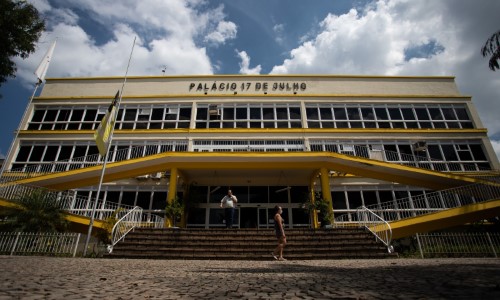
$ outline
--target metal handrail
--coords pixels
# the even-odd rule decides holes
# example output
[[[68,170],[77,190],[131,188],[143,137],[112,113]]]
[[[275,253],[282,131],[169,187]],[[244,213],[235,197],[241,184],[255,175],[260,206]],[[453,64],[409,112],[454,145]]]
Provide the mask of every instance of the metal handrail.
[[[500,199],[500,186],[478,183],[465,186],[438,191],[405,198],[387,201],[379,204],[368,205],[365,207],[378,214],[386,221],[394,221],[422,215],[475,203],[480,203],[495,199]],[[353,214],[350,213],[337,217],[334,222],[338,228],[344,224],[354,224],[358,221]]]
[[[16,202],[20,199],[29,195],[34,192],[39,191],[45,192],[44,198],[54,201],[58,203],[60,208],[69,213],[86,217],[90,217],[94,206],[94,202],[98,201],[95,218],[101,220],[105,220],[109,217],[119,208],[121,208],[126,211],[133,209],[133,206],[121,205],[111,202],[104,202],[101,200],[97,200],[87,197],[78,196],[74,191],[57,191],[35,186],[14,184],[16,185],[8,185],[0,186],[0,198],[2,198],[9,201]]]
[[[386,150],[373,150],[366,146],[349,144],[343,146],[351,146],[352,151],[335,151],[338,153],[359,157],[379,160],[400,165],[414,166],[420,168],[433,170],[443,172],[475,172],[490,173],[498,178],[500,171],[466,163],[460,162],[454,162],[439,160],[429,157],[420,156]],[[43,164],[31,165],[27,167],[9,170],[4,171],[3,175],[0,181],[4,183],[42,175],[49,173],[55,173],[80,168],[96,166],[103,164],[103,158],[97,153],[92,155],[74,158]],[[157,152],[150,149],[151,145],[142,145],[134,147],[117,150],[109,153],[110,162],[114,162],[157,154]],[[259,145],[248,145],[248,151],[252,151],[253,147],[262,147]],[[181,145],[185,141],[173,141],[177,144]],[[241,146],[232,145],[235,149]],[[375,153],[383,153],[383,155],[378,155]]]
[[[111,253],[115,245],[120,241],[132,230],[136,227],[141,225],[143,209],[137,205],[131,210],[127,212],[124,216],[117,221],[113,227],[111,234],[111,244],[107,248],[109,253]]]
[[[387,248],[389,253],[393,253],[393,247],[391,246],[392,238],[392,229],[389,223],[373,212],[366,207],[362,206],[357,211],[357,215],[361,226],[364,227],[374,234],[375,238],[382,242]]]

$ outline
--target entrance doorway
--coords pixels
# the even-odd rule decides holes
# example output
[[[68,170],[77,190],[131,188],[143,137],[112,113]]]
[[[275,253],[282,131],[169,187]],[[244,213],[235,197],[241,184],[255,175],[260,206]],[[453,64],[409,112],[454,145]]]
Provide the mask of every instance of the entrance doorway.
[[[257,208],[249,207],[240,207],[240,228],[257,228],[258,224],[258,215]]]

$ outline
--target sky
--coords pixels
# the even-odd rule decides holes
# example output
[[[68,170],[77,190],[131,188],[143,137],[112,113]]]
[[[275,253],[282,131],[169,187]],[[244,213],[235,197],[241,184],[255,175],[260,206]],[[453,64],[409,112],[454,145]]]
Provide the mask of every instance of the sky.
[[[35,70],[53,41],[58,40],[46,77],[124,76],[134,39],[137,38],[128,75],[269,74],[306,74],[420,76],[454,76],[460,93],[471,97],[496,152],[500,158],[500,71],[493,72],[488,67],[488,58],[481,56],[480,49],[491,35],[500,30],[500,0],[352,0],[251,0],[29,0],[39,10],[46,23],[46,29],[37,44],[37,51],[24,60],[16,57],[17,77],[0,86],[0,123],[0,155],[7,154],[36,82]]]

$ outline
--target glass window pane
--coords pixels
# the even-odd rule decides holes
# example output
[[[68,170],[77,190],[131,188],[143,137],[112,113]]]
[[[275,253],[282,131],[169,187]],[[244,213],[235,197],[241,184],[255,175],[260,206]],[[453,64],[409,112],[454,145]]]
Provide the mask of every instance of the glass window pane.
[[[32,146],[21,146],[17,155],[16,161],[27,161],[28,158],[31,151]]]
[[[41,158],[43,153],[45,149],[45,146],[34,146],[30,156],[29,161],[41,161]]]
[[[426,108],[415,108],[415,111],[419,120],[430,120],[430,118]]]
[[[415,120],[415,115],[414,117],[413,110],[410,108],[401,108],[401,111],[403,115],[403,119],[406,120]]]
[[[350,120],[359,120],[361,119],[359,111],[360,110],[356,107],[357,108],[347,108],[347,113],[349,121]]]
[[[250,110],[250,119],[255,120],[261,120],[261,108],[259,107],[251,107]]]
[[[334,115],[336,120],[345,120],[347,119],[347,115],[345,109],[346,108],[334,108]]]
[[[125,116],[124,120],[129,121],[134,121],[136,120],[137,110],[138,109],[126,109],[125,112]]]
[[[472,152],[475,160],[487,160],[486,155],[485,155],[481,145],[477,144],[472,144],[470,145],[469,145]]]
[[[347,206],[344,192],[332,192],[332,202],[333,208],[334,210],[339,209],[347,209]]]
[[[207,113],[208,115],[208,108],[197,108],[197,115],[196,119],[199,120],[207,120],[208,118]]]
[[[56,117],[58,111],[56,110],[47,110],[45,116],[44,120],[45,122],[50,121],[55,121]]]
[[[362,203],[361,192],[359,191],[350,191],[348,192],[347,192],[349,204],[349,208],[352,209],[354,209],[362,206],[363,205]]]
[[[97,110],[93,109],[88,109],[87,111],[86,109],[84,121],[94,121],[97,113]]]
[[[154,108],[152,111],[151,120],[163,120],[164,110],[163,108]]]
[[[428,152],[430,157],[434,159],[440,160],[444,160],[443,159],[440,149],[439,145],[428,145]]]
[[[375,112],[378,120],[388,120],[388,117],[387,112],[385,108],[375,108]]]
[[[243,120],[249,119],[248,118],[247,111],[247,107],[237,107],[236,110],[236,119]]]
[[[333,118],[332,111],[330,107],[322,107],[324,108],[320,108],[321,119],[324,120],[332,120]]]
[[[310,107],[306,108],[307,119],[310,120],[317,120],[319,119],[318,108],[316,107]]]
[[[61,110],[60,109],[59,114],[57,118],[57,121],[67,121],[69,118],[69,116],[71,112],[70,110]]]
[[[181,107],[179,111],[179,120],[190,120],[191,118],[191,108],[189,107]]]
[[[34,122],[41,122],[43,119],[44,113],[45,115],[45,110],[36,110],[34,113],[31,121]]]
[[[453,145],[441,145],[445,158],[446,161],[457,161],[458,159],[457,154],[456,156],[455,147],[454,149]]]
[[[438,108],[429,108],[429,112],[432,120],[443,120],[443,115],[442,117],[441,110]]]
[[[234,107],[224,107],[223,110],[223,119],[226,120],[234,120]]]
[[[287,108],[277,107],[276,110],[277,119],[280,120],[288,120],[288,115]]]
[[[464,108],[455,108],[456,115],[457,115],[459,120],[468,120],[470,119],[468,115],[467,110]]]
[[[402,118],[401,113],[399,108],[388,108],[389,114],[392,120],[402,120]]]
[[[263,108],[263,119],[268,120],[274,120],[274,109],[272,108]]]
[[[452,108],[442,108],[442,112],[444,117],[444,119],[449,120],[455,120],[457,119]]]
[[[301,118],[300,108],[298,107],[291,107],[289,108],[290,120],[300,120]]]
[[[361,108],[362,115],[364,120],[372,120],[376,119],[374,117],[373,109],[371,108]]]
[[[43,161],[48,162],[46,161],[52,162],[56,160],[57,150],[58,152],[59,146],[47,146],[46,151],[44,156]]]

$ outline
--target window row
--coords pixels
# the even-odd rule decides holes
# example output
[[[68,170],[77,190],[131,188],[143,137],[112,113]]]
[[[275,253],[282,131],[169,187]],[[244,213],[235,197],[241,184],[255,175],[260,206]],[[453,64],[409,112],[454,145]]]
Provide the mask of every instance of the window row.
[[[387,128],[426,129],[469,129],[474,127],[465,105],[459,104],[396,105],[384,104],[375,104],[371,105],[359,104],[355,105],[333,104],[305,103],[306,116],[301,116],[300,104],[280,103],[271,104],[255,103],[240,104],[228,103],[221,104],[198,104],[193,127],[198,128],[302,128],[303,120],[308,128]],[[159,105],[136,106],[125,105],[119,110],[114,129],[164,129],[191,128],[192,104],[165,104]],[[63,107],[37,106],[28,125],[28,130],[95,130],[107,111],[107,107]]]
[[[306,107],[307,120],[309,128],[383,128],[432,129],[432,128],[439,129],[445,128],[452,129],[466,129],[473,128],[473,124],[464,105],[441,105],[437,104],[429,105],[384,105],[380,104],[366,105],[311,104],[307,102]]]
[[[361,143],[358,141],[352,144],[345,141],[311,140],[310,143],[311,151],[326,151],[398,163],[400,164],[433,170],[454,172],[461,171],[475,171],[490,170],[491,167],[482,145],[480,141],[449,141],[426,143],[424,149],[416,148],[414,143],[406,142],[390,143],[379,142]]]
[[[101,161],[102,159],[94,142],[82,143],[62,143],[57,144],[51,143],[38,143],[24,143],[20,146],[14,162],[12,166],[12,170],[21,170],[24,172],[58,172],[72,170],[95,165]],[[113,162],[142,157],[155,154],[174,151],[179,152],[183,152],[187,151],[187,141],[166,141],[161,143],[145,145],[129,144],[124,144],[112,145],[108,157],[108,162]]]

